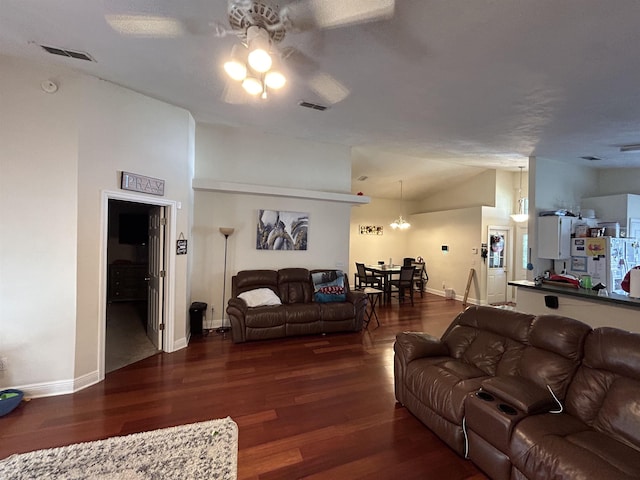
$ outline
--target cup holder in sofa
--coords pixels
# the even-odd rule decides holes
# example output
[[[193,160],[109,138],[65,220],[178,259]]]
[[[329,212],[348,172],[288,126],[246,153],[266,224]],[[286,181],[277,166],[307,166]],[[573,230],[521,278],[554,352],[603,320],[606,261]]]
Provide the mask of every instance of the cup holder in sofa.
[[[493,401],[496,399],[492,395],[484,391],[481,390],[477,392],[476,393],[475,395],[482,400],[486,401],[488,402]]]
[[[514,416],[518,413],[517,410],[509,405],[502,403],[498,404],[498,409],[505,414]]]

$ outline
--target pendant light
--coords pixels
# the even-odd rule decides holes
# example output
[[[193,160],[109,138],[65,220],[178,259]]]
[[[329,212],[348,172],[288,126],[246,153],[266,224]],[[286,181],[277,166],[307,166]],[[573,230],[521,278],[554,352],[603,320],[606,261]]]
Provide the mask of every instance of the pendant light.
[[[396,229],[405,230],[409,228],[410,227],[410,223],[404,220],[401,214],[397,219],[393,221],[390,225],[394,230]],[[400,196],[401,203],[402,205],[403,196],[402,185],[403,183],[401,179],[400,182]]]
[[[520,179],[518,205],[518,211],[516,214],[512,214],[511,217],[515,222],[520,223],[524,222],[528,220],[529,216],[527,212],[528,211],[527,204],[527,198],[522,197],[522,178],[523,166],[520,166]]]

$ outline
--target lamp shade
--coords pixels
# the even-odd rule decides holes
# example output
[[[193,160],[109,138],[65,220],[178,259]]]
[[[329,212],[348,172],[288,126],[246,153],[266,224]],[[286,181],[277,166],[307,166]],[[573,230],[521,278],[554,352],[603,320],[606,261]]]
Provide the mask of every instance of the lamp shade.
[[[267,31],[257,26],[248,27],[247,34],[247,40],[249,51],[248,58],[248,62],[252,69],[261,73],[268,71],[272,65],[272,59],[269,53],[270,45],[270,39]]]
[[[235,229],[232,227],[219,227],[219,229],[220,233],[226,236],[232,235],[234,233]]]
[[[286,79],[282,73],[278,71],[274,70],[270,70],[265,76],[265,83],[269,88],[274,89],[278,89],[283,87],[286,83]]]
[[[255,77],[250,75],[245,78],[242,83],[243,88],[251,95],[255,96],[263,92],[263,87],[262,83],[259,79]]]
[[[224,64],[224,68],[227,74],[234,80],[239,81],[244,80],[247,74],[246,62],[247,52],[246,48],[243,45],[237,44],[233,46],[231,53],[231,58]]]

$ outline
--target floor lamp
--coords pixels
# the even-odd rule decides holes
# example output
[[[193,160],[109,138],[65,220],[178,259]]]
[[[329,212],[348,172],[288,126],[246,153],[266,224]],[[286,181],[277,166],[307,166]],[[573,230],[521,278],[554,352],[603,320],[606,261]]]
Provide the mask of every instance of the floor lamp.
[[[221,326],[217,330],[218,333],[224,333],[228,332],[232,328],[229,326],[225,326],[225,306],[226,288],[227,266],[227,244],[229,236],[234,233],[234,228],[226,227],[220,227],[219,229],[220,233],[224,235],[225,239],[224,258],[223,288],[222,303],[222,322]]]

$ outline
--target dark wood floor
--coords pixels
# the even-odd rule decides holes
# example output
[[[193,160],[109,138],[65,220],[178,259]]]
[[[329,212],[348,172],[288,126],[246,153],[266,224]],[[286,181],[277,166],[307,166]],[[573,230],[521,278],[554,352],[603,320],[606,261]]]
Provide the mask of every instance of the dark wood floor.
[[[322,479],[486,479],[473,465],[455,454],[405,409],[395,402],[393,387],[393,343],[396,332],[406,330],[425,331],[439,336],[462,307],[460,302],[426,294],[424,299],[417,298],[415,306],[393,304],[379,308],[380,328],[373,323],[362,333],[304,337],[235,345],[229,339],[214,334],[192,340],[188,348],[171,354],[162,353],[107,375],[105,381],[75,394],[31,400],[0,420],[0,459],[16,453],[229,416],[239,425],[238,479]]]

